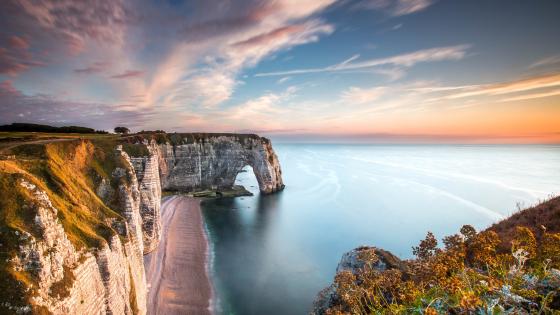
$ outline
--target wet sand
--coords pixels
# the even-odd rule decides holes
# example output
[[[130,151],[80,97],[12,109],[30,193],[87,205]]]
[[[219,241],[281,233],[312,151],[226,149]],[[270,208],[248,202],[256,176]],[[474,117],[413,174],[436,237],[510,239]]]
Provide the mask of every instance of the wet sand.
[[[208,246],[203,225],[203,220],[200,208],[200,200],[182,196],[173,196],[164,200],[161,207],[162,217],[162,239],[157,249],[144,257],[144,262],[148,287],[148,314],[210,314],[210,300],[212,296],[212,290],[207,271],[208,251]]]

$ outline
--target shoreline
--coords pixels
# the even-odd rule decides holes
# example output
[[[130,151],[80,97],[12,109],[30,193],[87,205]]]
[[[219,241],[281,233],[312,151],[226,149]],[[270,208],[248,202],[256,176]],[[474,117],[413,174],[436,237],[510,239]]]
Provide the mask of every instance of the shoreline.
[[[162,222],[162,234],[160,243],[156,250],[144,256],[144,264],[148,288],[148,295],[147,304],[148,314],[200,314],[211,315],[213,310],[214,292],[210,278],[209,241],[202,216],[200,205],[202,199],[182,196],[171,196],[162,200],[161,210]]]

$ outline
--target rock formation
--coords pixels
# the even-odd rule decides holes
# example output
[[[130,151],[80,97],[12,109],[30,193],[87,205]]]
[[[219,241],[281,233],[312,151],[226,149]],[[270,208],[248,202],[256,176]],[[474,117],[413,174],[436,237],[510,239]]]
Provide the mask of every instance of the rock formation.
[[[144,139],[132,145],[144,146],[148,149],[142,154],[130,158],[135,170],[140,193],[140,212],[142,219],[142,226],[145,254],[154,250],[159,242],[161,235],[160,208],[161,190],[180,191],[187,191],[232,189],[237,175],[247,164],[252,167],[262,193],[272,193],[283,189],[284,185],[282,180],[280,164],[269,140],[255,135],[235,135],[209,134],[198,137],[194,140],[190,139],[188,134],[179,135],[179,140],[172,144],[168,141],[160,143],[153,139]]]
[[[24,242],[13,262],[15,269],[31,272],[37,282],[37,293],[33,298],[34,307],[41,307],[53,314],[99,314],[103,313],[122,314],[146,314],[146,286],[142,254],[142,239],[137,239],[138,233],[126,223],[122,235],[113,235],[110,242],[96,252],[78,251],[68,239],[64,229],[57,219],[57,210],[52,204],[47,194],[36,186],[22,179],[19,184],[29,191],[33,197],[31,201],[36,213],[34,220],[36,229],[40,231],[40,237],[35,237],[24,231],[22,237]],[[130,204],[130,219],[140,215],[137,204]],[[126,240],[123,245],[120,236]],[[16,312],[22,309],[11,309]]]
[[[137,181],[139,183],[140,201],[140,212],[142,219],[143,242],[144,246],[144,254],[148,253],[154,250],[157,246],[161,237],[160,202],[161,204],[161,184],[159,172],[159,163],[160,157],[159,148],[154,142],[150,143],[146,142],[144,143],[148,148],[149,155],[145,157],[132,158],[131,161],[135,169]]]
[[[372,253],[378,258],[371,266],[373,269],[381,272],[390,269],[406,270],[406,266],[404,262],[391,253],[379,248],[366,246],[362,246],[352,250],[344,254],[343,255],[337,267],[336,272],[349,271],[355,274],[365,266],[364,256],[367,256],[368,252]],[[339,298],[336,292],[335,284],[332,284],[321,291],[318,295],[313,304],[313,309],[311,314],[316,315],[325,314],[327,309],[336,303]]]
[[[177,144],[164,143],[159,145],[160,159],[160,171],[162,188],[167,190],[188,191],[208,189],[228,189],[232,187],[239,172],[247,165],[251,166],[258,182],[262,193],[272,193],[283,189],[280,164],[269,140],[255,135],[211,135],[198,139],[190,143],[187,136]]]
[[[262,192],[271,193],[283,189],[280,165],[269,140],[253,135],[216,134],[175,134],[172,140],[166,134],[163,141],[142,136],[131,143],[100,142],[96,144],[85,140],[38,145],[21,151],[32,164],[27,165],[0,161],[0,186],[8,202],[0,203],[3,211],[11,213],[10,221],[0,222],[0,239],[10,244],[0,243],[0,255],[8,254],[5,264],[0,266],[5,274],[0,281],[0,288],[13,287],[11,292],[4,292],[0,302],[0,312],[16,313],[45,312],[56,314],[145,314],[147,291],[142,255],[156,249],[161,237],[161,221],[160,206],[162,189],[174,191],[190,191],[231,189],[239,172],[248,164],[252,167]],[[35,173],[39,168],[45,171]]]

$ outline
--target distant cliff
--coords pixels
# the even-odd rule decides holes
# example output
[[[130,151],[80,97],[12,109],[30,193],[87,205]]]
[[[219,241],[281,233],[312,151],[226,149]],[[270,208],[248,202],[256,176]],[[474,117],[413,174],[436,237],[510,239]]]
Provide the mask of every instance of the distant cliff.
[[[162,190],[189,191],[231,188],[239,171],[247,165],[252,166],[262,192],[271,193],[283,189],[280,166],[269,140],[255,135],[215,134],[149,134],[121,138],[107,137],[91,140],[52,140],[11,145],[8,154],[0,158],[0,275],[0,313],[111,314],[145,314],[147,292],[142,255],[156,249],[161,237],[161,223],[160,206]]]
[[[281,176],[281,169],[277,158],[268,139],[262,138],[255,135],[238,136],[234,135],[220,135],[202,138],[192,143],[188,143],[189,138],[184,138],[184,142],[176,145],[167,143],[159,145],[161,155],[160,164],[160,172],[164,189],[173,190],[186,190],[231,188],[238,173],[247,165],[251,166],[259,184],[260,190],[265,193],[270,193],[280,190],[284,187]]]

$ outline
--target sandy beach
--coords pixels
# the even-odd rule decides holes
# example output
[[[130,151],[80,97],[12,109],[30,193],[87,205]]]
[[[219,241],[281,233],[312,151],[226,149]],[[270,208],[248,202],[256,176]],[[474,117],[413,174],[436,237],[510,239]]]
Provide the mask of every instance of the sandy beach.
[[[207,270],[208,252],[208,245],[204,230],[202,216],[200,208],[200,200],[182,196],[173,196],[164,200],[161,206],[163,230],[161,242],[156,250],[144,257],[144,262],[148,287],[148,314],[210,314],[210,300],[212,296],[212,290]]]

